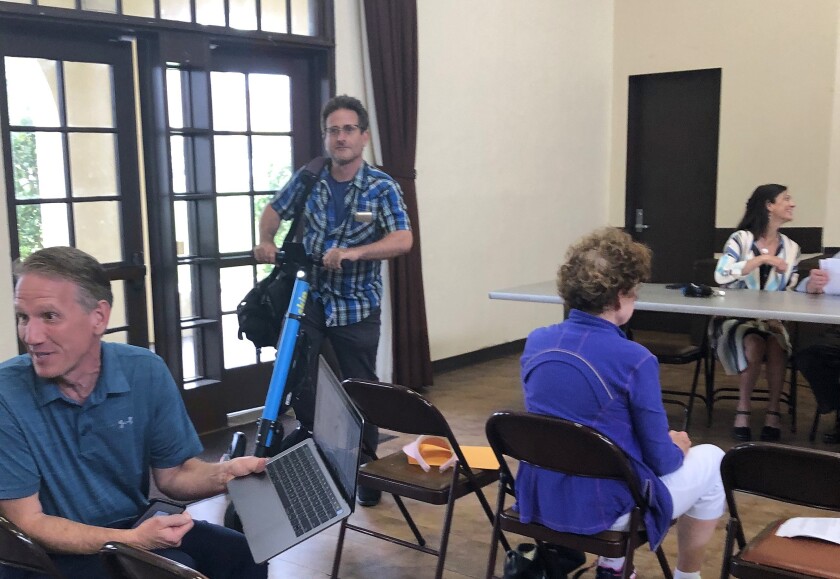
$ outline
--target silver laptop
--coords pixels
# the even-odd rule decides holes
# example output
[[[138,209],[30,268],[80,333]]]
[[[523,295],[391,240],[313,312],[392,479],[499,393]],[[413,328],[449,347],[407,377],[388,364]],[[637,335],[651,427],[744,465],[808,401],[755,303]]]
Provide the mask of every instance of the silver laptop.
[[[363,430],[363,418],[326,362],[320,357],[319,363],[313,436],[269,460],[266,472],[230,480],[228,490],[242,524],[244,533],[255,561],[261,563],[349,516],[353,510]]]

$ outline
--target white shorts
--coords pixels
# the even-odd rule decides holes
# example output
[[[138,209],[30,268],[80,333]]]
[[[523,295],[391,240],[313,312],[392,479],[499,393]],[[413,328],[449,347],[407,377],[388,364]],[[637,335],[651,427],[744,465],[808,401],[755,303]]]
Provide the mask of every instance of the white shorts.
[[[708,443],[690,448],[681,467],[672,473],[659,477],[672,496],[673,508],[673,520],[683,515],[702,520],[712,520],[720,518],[724,512],[726,506],[724,490],[720,474],[720,463],[724,455],[724,450]],[[630,514],[628,513],[617,519],[609,530],[626,531],[629,526]]]

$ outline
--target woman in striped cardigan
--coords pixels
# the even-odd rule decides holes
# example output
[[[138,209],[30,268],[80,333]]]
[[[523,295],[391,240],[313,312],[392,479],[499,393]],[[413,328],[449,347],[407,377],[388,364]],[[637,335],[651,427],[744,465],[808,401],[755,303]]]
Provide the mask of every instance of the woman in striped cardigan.
[[[774,184],[757,186],[747,203],[746,210],[737,230],[729,237],[715,271],[716,282],[726,288],[778,291],[795,288],[798,279],[797,266],[800,259],[800,246],[780,232],[780,226],[792,220],[795,204],[785,186]],[[765,364],[769,395],[768,404],[760,440],[777,441],[780,437],[780,419],[779,406],[786,365],[791,348],[787,331],[779,320],[726,319],[715,322],[716,353],[727,374],[739,374],[739,397],[732,437],[742,441],[751,440],[752,435],[749,423],[752,393],[759,376],[762,363]]]

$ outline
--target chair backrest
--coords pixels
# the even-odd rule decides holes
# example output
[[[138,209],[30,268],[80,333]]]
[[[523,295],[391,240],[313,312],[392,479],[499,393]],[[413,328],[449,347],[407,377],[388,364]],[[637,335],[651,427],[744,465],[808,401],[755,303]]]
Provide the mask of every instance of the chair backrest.
[[[98,551],[105,567],[112,579],[208,579],[205,575],[181,564],[150,552],[117,542],[108,542]]]
[[[625,453],[610,439],[590,427],[568,420],[525,412],[501,411],[493,414],[488,420],[486,426],[486,435],[508,480],[513,480],[504,456],[542,468],[577,476],[620,480],[626,483],[638,506],[643,507],[647,504],[641,493],[637,477]]]
[[[804,506],[840,511],[840,454],[825,451],[768,443],[745,443],[728,450],[721,463],[721,473],[731,514],[737,517],[737,511],[732,492],[737,491]]]
[[[717,265],[717,258],[712,257],[695,260],[692,265],[692,283],[708,285],[714,287],[718,285],[714,277],[714,272]]]
[[[52,577],[61,578],[64,577],[41,546],[36,543],[15,525],[4,517],[0,517],[0,564],[43,574]]]
[[[381,428],[409,434],[426,434],[447,437],[452,442],[453,435],[444,417],[431,403],[418,393],[408,388],[398,385],[351,379],[343,381],[344,387],[367,421]]]

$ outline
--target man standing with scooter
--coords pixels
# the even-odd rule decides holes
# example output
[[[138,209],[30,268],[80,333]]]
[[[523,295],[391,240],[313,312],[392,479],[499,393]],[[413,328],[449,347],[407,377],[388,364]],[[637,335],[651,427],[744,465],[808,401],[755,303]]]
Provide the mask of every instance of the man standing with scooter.
[[[303,324],[310,344],[309,387],[294,405],[296,415],[306,427],[312,424],[317,358],[324,338],[329,340],[336,355],[343,378],[378,380],[375,369],[380,330],[380,308],[382,297],[381,261],[407,253],[413,242],[408,215],[399,186],[390,176],[365,162],[362,154],[370,139],[368,113],[359,100],[345,95],[332,98],[324,107],[321,117],[325,149],[329,158],[307,200],[300,201],[307,189],[299,170],[277,194],[261,215],[259,230],[260,240],[254,251],[256,261],[263,263],[275,263],[277,249],[274,240],[281,221],[292,219],[299,202],[303,202],[303,244],[308,255],[323,256],[323,266],[315,268],[310,296],[306,306]],[[361,506],[373,506],[379,502],[380,492],[359,487],[358,501]],[[372,451],[377,448],[378,430],[372,425],[365,430],[364,444]]]

